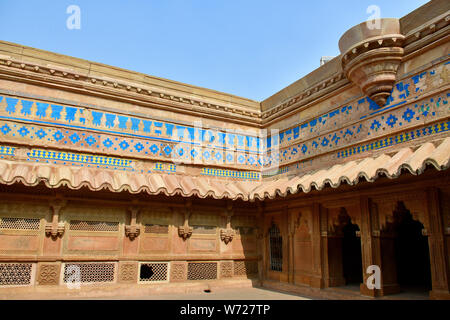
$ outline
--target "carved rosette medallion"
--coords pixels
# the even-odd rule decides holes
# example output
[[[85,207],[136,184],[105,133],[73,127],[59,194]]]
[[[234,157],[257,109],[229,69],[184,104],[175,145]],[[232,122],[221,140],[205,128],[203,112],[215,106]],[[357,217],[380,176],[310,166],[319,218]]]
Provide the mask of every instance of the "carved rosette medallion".
[[[42,264],[44,265],[40,265],[39,269],[38,280],[39,285],[57,285],[59,281],[60,266],[56,264]]]

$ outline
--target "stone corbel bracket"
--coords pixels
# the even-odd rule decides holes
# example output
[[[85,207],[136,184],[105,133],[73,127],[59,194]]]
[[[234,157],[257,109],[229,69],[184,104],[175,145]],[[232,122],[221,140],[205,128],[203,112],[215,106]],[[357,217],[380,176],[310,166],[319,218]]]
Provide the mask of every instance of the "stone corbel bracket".
[[[193,228],[189,226],[189,219],[191,214],[192,202],[191,200],[187,200],[185,206],[184,217],[184,221],[183,225],[178,227],[178,235],[185,241],[192,235],[193,229]]]
[[[342,67],[347,78],[361,89],[363,93],[381,107],[385,105],[392,91],[396,78],[398,68],[402,60],[404,53],[403,44],[406,37],[400,33],[400,23],[398,19],[390,18],[376,20],[379,25],[364,22],[348,30],[341,38],[339,42],[339,46],[342,56]]]
[[[52,222],[47,223],[45,226],[45,232],[46,236],[50,237],[54,240],[55,240],[59,237],[61,238],[63,235],[65,231],[65,226],[63,222],[59,222],[59,217],[61,209],[66,206],[67,202],[67,201],[60,198],[58,198],[52,201],[51,200],[50,206],[52,210]]]
[[[226,222],[226,228],[224,229],[220,229],[220,239],[226,244],[230,243],[233,239],[234,235],[234,231],[231,227],[231,217],[234,215],[233,206],[231,202],[227,202],[227,207],[225,212]]]
[[[129,210],[131,214],[130,225],[126,225],[125,228],[125,235],[132,241],[140,235],[140,226],[137,225],[137,216],[139,212],[140,208],[136,206],[133,206],[129,208]]]

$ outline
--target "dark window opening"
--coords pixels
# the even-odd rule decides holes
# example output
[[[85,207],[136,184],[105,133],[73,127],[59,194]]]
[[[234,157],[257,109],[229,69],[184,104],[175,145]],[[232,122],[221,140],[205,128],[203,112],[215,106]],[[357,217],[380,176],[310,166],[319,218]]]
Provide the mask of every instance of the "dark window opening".
[[[142,264],[140,267],[140,280],[150,279],[154,274],[153,267],[146,264]]]

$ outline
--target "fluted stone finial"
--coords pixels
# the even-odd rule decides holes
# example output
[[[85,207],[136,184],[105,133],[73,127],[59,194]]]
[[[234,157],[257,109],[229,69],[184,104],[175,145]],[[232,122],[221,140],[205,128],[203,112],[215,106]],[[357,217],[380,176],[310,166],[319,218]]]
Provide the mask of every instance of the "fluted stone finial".
[[[378,24],[362,23],[348,30],[340,39],[339,45],[342,56],[342,64],[344,72],[349,80],[361,88],[362,91],[380,107],[385,105],[390,95],[396,80],[396,74],[404,53],[402,46],[405,38],[400,31],[400,24],[398,19],[391,18],[379,19]]]

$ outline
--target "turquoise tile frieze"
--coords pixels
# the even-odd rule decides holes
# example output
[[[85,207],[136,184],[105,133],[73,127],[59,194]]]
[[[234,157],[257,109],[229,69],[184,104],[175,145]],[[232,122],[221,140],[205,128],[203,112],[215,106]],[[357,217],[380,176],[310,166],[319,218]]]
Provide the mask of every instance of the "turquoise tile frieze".
[[[431,91],[440,87],[444,83],[449,81],[447,75],[450,71],[450,62],[447,61],[450,55],[441,58],[439,63],[425,71],[416,74],[396,83],[387,103],[384,107],[380,107],[366,97],[337,108],[327,113],[315,118],[300,123],[288,129],[281,130],[277,136],[268,137],[267,144],[269,148],[274,145],[278,145],[282,148],[291,144],[300,139],[305,140],[321,134],[328,131],[334,131],[335,127],[340,126],[351,121],[358,121],[381,113],[385,113],[390,110],[407,103],[411,99],[420,99],[421,94]],[[408,123],[414,120],[414,116],[418,117],[419,113],[415,115],[411,112],[404,114],[398,119],[393,118],[385,119],[386,124],[392,127],[397,123]],[[332,136],[324,141],[316,141],[317,144],[322,143],[326,145],[332,140],[333,143],[339,144],[342,135],[337,134],[336,137]],[[420,114],[427,116],[429,112],[429,106],[425,105],[421,105]],[[356,127],[342,134],[353,134]],[[446,103],[447,97],[439,103]],[[380,124],[374,123],[375,127]]]
[[[450,130],[450,121],[446,121],[418,129],[413,130],[404,132],[384,139],[377,140],[373,142],[344,150],[337,153],[337,158],[345,158],[355,154],[357,154],[368,151],[381,149],[387,147],[394,145],[399,144],[416,139],[421,137],[428,136],[443,132],[446,132]]]
[[[106,133],[97,133],[75,129],[52,127],[45,126],[40,124],[24,123],[15,122],[10,120],[2,120],[0,117],[0,141],[14,142],[21,141],[35,146],[50,147],[61,147],[95,153],[104,153],[123,157],[124,156],[140,155],[146,158],[151,159],[171,160],[174,158],[186,163],[198,163],[220,165],[237,165],[257,168],[262,164],[262,159],[261,155],[246,152],[230,151],[186,144],[155,141],[143,138],[132,138],[124,136],[119,136]]]
[[[216,130],[201,128],[197,128],[193,126],[182,125],[110,112],[101,111],[83,107],[71,106],[23,98],[0,95],[0,119],[25,120],[30,123],[62,126],[75,129],[88,129],[98,132],[122,135],[138,138],[143,138],[172,143],[200,144],[213,149],[217,148],[221,149],[242,151],[252,153],[259,153],[261,139],[255,136],[237,133],[223,132]]]
[[[123,167],[130,168],[133,162],[132,160],[110,157],[105,156],[84,154],[68,152],[53,151],[49,150],[37,149],[33,149],[27,154],[29,158],[39,159],[54,160],[63,161],[73,163],[93,164],[94,165],[102,166]]]

